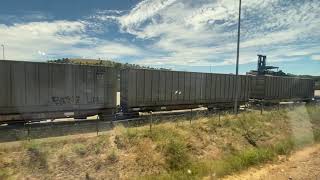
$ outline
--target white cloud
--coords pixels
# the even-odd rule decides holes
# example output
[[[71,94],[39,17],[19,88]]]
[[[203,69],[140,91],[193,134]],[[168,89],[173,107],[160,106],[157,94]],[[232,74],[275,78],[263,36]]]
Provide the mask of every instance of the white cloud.
[[[143,0],[130,10],[126,11],[110,10],[100,11],[82,21],[60,21],[23,23],[11,25],[0,25],[0,34],[1,40],[6,46],[6,57],[13,59],[31,60],[70,56],[93,58],[111,58],[120,59],[124,57],[129,57],[136,60],[132,62],[147,65],[163,65],[172,66],[183,65],[190,66],[235,64],[236,51],[238,7],[238,1],[232,0]],[[313,59],[319,59],[318,54],[320,47],[320,16],[319,11],[320,1],[309,1],[257,0],[243,1],[240,55],[240,63],[250,63],[256,61],[256,54],[260,53],[268,55],[268,61],[288,61],[306,57]],[[89,31],[97,33],[107,33],[105,26],[111,25],[117,25],[121,33],[133,35],[133,39],[122,39],[128,37],[107,37],[113,40],[99,39],[94,35],[90,35]],[[139,46],[134,42],[139,40]]]
[[[148,65],[158,64],[177,65],[202,65],[213,64],[217,65],[232,64],[235,58],[236,44],[236,29],[238,14],[238,1],[230,0],[217,0],[213,1],[205,0],[197,2],[190,0],[146,0],[137,4],[132,10],[125,14],[116,17],[123,31],[131,34],[143,40],[150,40],[154,43],[147,47],[157,52],[151,55],[135,62]],[[314,52],[308,49],[319,49],[320,33],[320,16],[319,11],[320,5],[320,1],[296,1],[292,2],[279,0],[252,0],[243,2],[243,7],[241,37],[240,63],[244,63],[255,62],[257,53],[267,54],[272,61],[296,60],[299,57],[303,57],[311,56]]]
[[[139,3],[132,9],[128,15],[125,15],[119,18],[119,20],[123,28],[130,28],[133,26],[139,25],[146,20],[152,17],[158,13],[163,9],[169,6],[177,0],[144,0]]]
[[[15,24],[11,26],[0,24],[0,35],[2,43],[5,44],[6,57],[7,59],[26,60],[40,60],[53,59],[59,57],[71,57],[75,56],[78,57],[85,56],[89,58],[120,58],[124,56],[135,56],[142,53],[140,49],[132,45],[116,42],[98,39],[94,37],[91,37],[86,34],[86,30],[87,26],[86,22],[66,21],[54,21],[52,22],[35,22],[19,24]]]

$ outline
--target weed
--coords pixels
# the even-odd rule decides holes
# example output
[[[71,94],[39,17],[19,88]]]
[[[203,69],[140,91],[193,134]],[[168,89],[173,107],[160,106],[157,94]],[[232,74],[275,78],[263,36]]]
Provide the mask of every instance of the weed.
[[[101,153],[103,149],[107,146],[108,146],[109,142],[109,136],[105,135],[100,135],[99,137],[98,135],[96,142],[93,142],[90,146],[95,154],[97,154]]]
[[[17,149],[9,148],[1,153],[0,160],[0,179],[15,177],[22,177],[27,173],[31,178],[40,177],[49,177],[54,178],[58,174],[69,179],[79,177],[79,172],[83,173],[81,177],[89,179],[93,177],[100,178],[111,177],[108,175],[120,174],[124,177],[130,177],[148,175],[147,179],[200,179],[204,177],[215,179],[269,161],[275,160],[278,155],[288,155],[294,150],[311,142],[310,140],[320,141],[320,107],[306,106],[307,112],[299,110],[292,113],[287,110],[265,111],[262,116],[258,111],[240,113],[236,116],[228,114],[222,115],[220,123],[217,116],[202,116],[193,117],[191,124],[181,117],[175,121],[156,124],[149,130],[148,124],[142,127],[128,128],[121,126],[115,128],[115,140],[116,146],[112,148],[109,142],[114,136],[83,137],[70,139],[69,137],[57,140],[34,141],[26,142]],[[293,116],[297,115],[297,122],[306,117],[311,120],[313,136],[305,136],[304,131],[298,132],[299,136],[294,136],[290,120]],[[50,165],[55,171],[48,171]],[[4,155],[10,158],[10,162],[6,160]],[[94,171],[88,171],[89,165]],[[46,169],[46,171],[35,171],[40,169]],[[128,156],[119,156],[123,154],[128,154]],[[85,155],[87,158],[78,158]]]
[[[273,148],[276,154],[282,155],[286,155],[290,154],[294,147],[294,141],[293,143],[292,139],[286,139],[288,140],[283,140],[275,145],[274,144]]]
[[[73,151],[77,154],[81,156],[82,156],[86,155],[87,151],[87,149],[85,145],[83,144],[78,143],[74,145],[73,146]]]
[[[174,140],[172,140],[167,144],[165,153],[166,157],[166,163],[167,163],[169,168],[173,170],[184,169],[190,164],[190,158],[187,152],[187,149],[185,144],[180,141]]]
[[[213,132],[216,133],[218,128],[221,127],[221,122],[219,122],[219,119],[215,117],[211,117],[211,119],[210,117],[207,123],[209,131],[209,132]]]
[[[151,131],[153,132],[144,132],[146,137],[148,137],[152,139],[153,141],[158,142],[165,141],[169,141],[173,139],[176,139],[181,140],[182,137],[177,133],[177,129],[175,128],[168,127],[162,126],[161,125],[156,127]]]
[[[129,147],[130,143],[137,135],[137,133],[132,130],[134,129],[130,128],[126,128],[120,125],[115,128],[116,135],[115,137],[115,141],[114,141],[117,146],[118,149],[125,149]]]
[[[61,164],[61,165],[69,167],[74,165],[75,163],[75,157],[71,157],[66,153],[68,152],[64,152],[58,155],[58,159]]]
[[[31,142],[25,142],[24,146],[27,152],[27,161],[28,167],[32,168],[47,169],[48,166],[47,159],[48,154],[47,153],[40,145],[40,144],[33,141],[29,141]]]
[[[108,159],[111,163],[114,163],[118,161],[119,159],[119,157],[115,149],[112,149],[112,150],[108,156],[107,160]]]
[[[10,175],[9,170],[6,168],[2,168],[4,169],[0,169],[0,179],[8,179]]]
[[[320,130],[319,129],[314,129],[313,131],[314,135],[314,139],[317,143],[318,142],[320,141]]]
[[[152,142],[149,138],[145,138],[138,143],[136,149],[135,148],[136,154],[136,161],[143,170],[145,172],[153,172],[164,168],[162,168],[165,164],[161,153],[156,151],[155,148],[155,146],[156,144]]]

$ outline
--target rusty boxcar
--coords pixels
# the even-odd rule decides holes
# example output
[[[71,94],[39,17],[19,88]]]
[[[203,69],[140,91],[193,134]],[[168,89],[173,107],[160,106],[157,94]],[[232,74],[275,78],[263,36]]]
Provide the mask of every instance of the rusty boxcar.
[[[84,118],[87,116],[102,113],[111,113],[116,107],[116,81],[117,73],[114,69],[100,66],[76,65],[66,64],[31,62],[2,60],[0,63],[0,122],[10,122],[26,120],[49,119],[67,117],[79,117]]]
[[[121,83],[120,87],[121,91],[121,109],[125,112],[155,110],[170,110],[192,108],[202,106],[210,108],[219,107],[232,107],[236,93],[235,88],[235,83],[236,79],[235,75],[227,74],[200,73],[190,72],[169,71],[159,70],[130,69],[121,70]],[[250,87],[250,77],[240,75],[238,83],[239,89],[238,96],[241,103],[249,101]]]
[[[314,87],[315,83],[313,79],[305,78],[294,77],[284,76],[275,76],[260,75],[256,76],[252,76],[252,87],[250,99],[255,99],[260,100],[277,101],[294,100],[311,101],[314,96]]]

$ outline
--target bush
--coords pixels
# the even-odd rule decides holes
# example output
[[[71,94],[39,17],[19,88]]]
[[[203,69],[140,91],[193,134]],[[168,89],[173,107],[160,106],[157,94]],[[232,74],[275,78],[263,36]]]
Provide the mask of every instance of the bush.
[[[81,156],[84,156],[87,152],[86,146],[82,144],[78,143],[79,144],[75,144],[73,147],[73,151],[77,154]]]
[[[1,169],[0,170],[0,179],[8,179],[10,175],[9,171],[5,168]]]
[[[314,129],[314,138],[316,142],[319,142],[320,140],[320,130],[316,129],[315,131]]]
[[[117,162],[119,159],[119,157],[115,149],[112,149],[112,150],[108,156],[108,160],[113,163]]]
[[[97,137],[97,141],[91,144],[90,146],[92,146],[92,149],[95,154],[98,154],[102,152],[104,148],[108,146],[109,142],[109,136],[105,135],[101,135]]]
[[[31,142],[27,142],[25,145],[26,151],[27,149],[27,161],[28,167],[32,168],[47,169],[48,165],[47,160],[47,156],[48,156],[46,151],[42,148],[41,148],[40,144],[36,143],[32,141]]]
[[[130,143],[137,135],[137,133],[134,133],[132,128],[126,128],[120,125],[115,128],[115,130],[116,134],[114,142],[116,145],[118,149],[124,149],[128,148]]]
[[[288,139],[276,144],[273,148],[276,154],[283,155],[287,155],[291,153],[291,152],[294,148],[294,142],[290,139]]]
[[[173,170],[177,170],[186,168],[190,163],[190,159],[188,153],[187,154],[187,149],[185,144],[179,141],[175,140],[172,140],[167,144],[165,153],[166,157],[166,163],[167,163],[169,168]]]

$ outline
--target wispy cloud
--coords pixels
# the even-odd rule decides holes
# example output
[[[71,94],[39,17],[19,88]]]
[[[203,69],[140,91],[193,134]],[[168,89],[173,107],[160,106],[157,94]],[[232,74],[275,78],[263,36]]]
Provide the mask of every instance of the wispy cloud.
[[[34,14],[34,21],[22,22],[18,21],[14,24],[0,24],[0,33],[1,41],[6,45],[7,57],[30,60],[55,58],[60,57],[76,57],[128,59],[132,62],[147,65],[161,65],[169,67],[179,65],[192,66],[215,65],[229,65],[235,62],[238,9],[238,0],[143,0],[130,9],[126,10],[99,10],[95,13],[85,16],[73,21],[48,21],[40,14]],[[294,0],[290,1],[278,0],[245,0],[243,4],[241,38],[240,63],[256,62],[256,54],[260,53],[268,55],[269,61],[289,61],[304,58],[319,60],[320,35],[320,0]]]
[[[154,43],[148,47],[159,52],[136,62],[144,64],[154,64],[155,61],[159,64],[188,65],[204,65],[211,64],[215,65],[232,64],[235,57],[237,16],[238,10],[238,2],[233,0],[200,1],[196,3],[189,0],[146,0],[139,3],[130,11],[123,15],[115,16],[114,19],[118,21],[120,28],[125,32],[133,35],[140,39],[150,40]],[[246,63],[255,61],[257,53],[263,53],[269,55],[272,61],[295,60],[299,57],[310,57],[314,55],[315,51],[307,50],[310,48],[320,48],[319,42],[320,40],[319,34],[320,16],[318,11],[320,7],[320,1],[290,1],[273,0],[269,1],[259,0],[252,0],[250,1],[244,1],[243,5],[241,43],[241,56],[240,63]]]
[[[37,22],[8,25],[0,25],[0,31],[1,41],[6,45],[6,57],[11,59],[28,60],[42,60],[60,57],[78,57],[99,58],[120,58],[126,56],[137,56],[142,54],[142,50],[134,45],[100,39],[90,36],[86,33],[86,29],[88,26],[86,21],[53,21],[51,22]]]
[[[165,9],[176,1],[177,0],[144,0],[139,3],[126,15],[120,17],[119,20],[121,25],[123,29],[131,28],[135,28],[139,26],[145,21],[149,19],[154,17],[157,13],[158,14],[162,12],[160,11]]]

